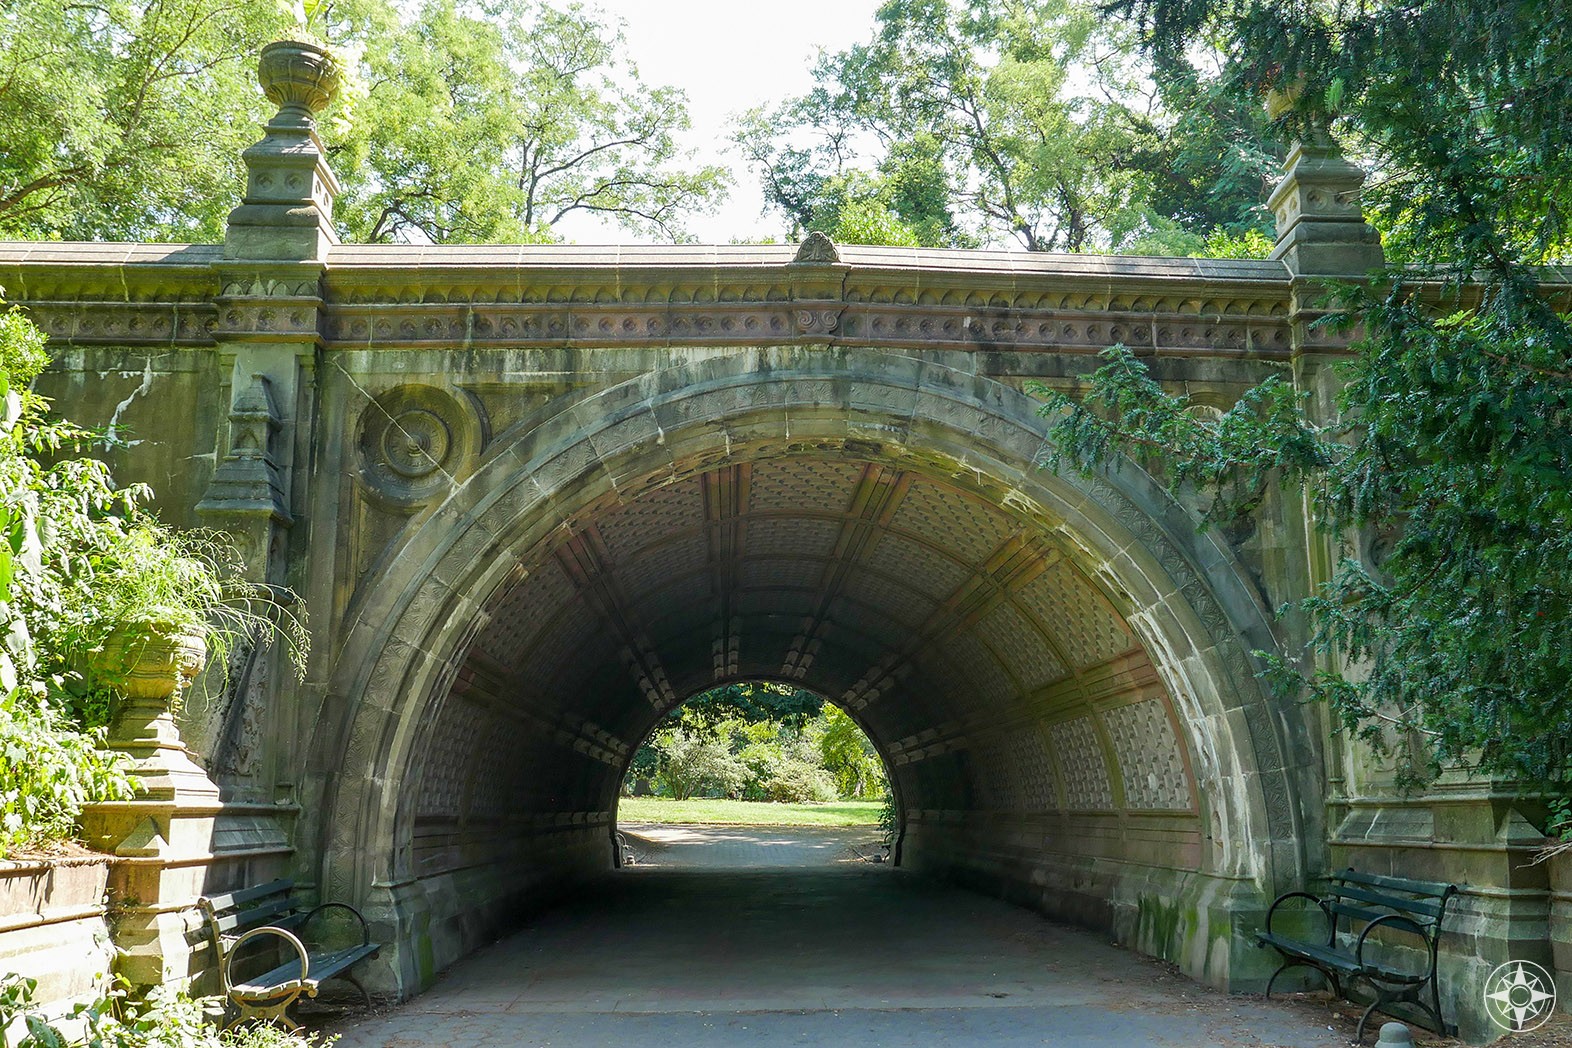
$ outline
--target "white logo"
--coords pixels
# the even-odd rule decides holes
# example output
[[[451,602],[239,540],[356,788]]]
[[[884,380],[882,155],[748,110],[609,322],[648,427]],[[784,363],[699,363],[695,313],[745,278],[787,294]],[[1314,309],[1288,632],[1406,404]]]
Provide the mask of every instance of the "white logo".
[[[1554,1012],[1556,1000],[1555,986],[1549,971],[1534,962],[1518,960],[1505,963],[1496,968],[1486,980],[1484,994],[1486,1010],[1496,1024],[1506,1030],[1516,1032],[1533,1030],[1544,1024]]]

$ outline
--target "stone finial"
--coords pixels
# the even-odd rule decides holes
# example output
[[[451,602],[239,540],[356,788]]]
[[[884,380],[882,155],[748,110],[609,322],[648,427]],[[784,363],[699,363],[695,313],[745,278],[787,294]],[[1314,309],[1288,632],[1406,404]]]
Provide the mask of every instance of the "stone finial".
[[[280,40],[267,44],[261,51],[258,69],[259,79],[266,97],[280,107],[272,123],[278,126],[313,127],[317,113],[321,113],[338,93],[342,78],[338,62],[327,50],[315,44],[297,40]]]
[[[813,231],[801,244],[792,263],[832,264],[841,262],[837,247],[828,235],[820,231]]]
[[[281,263],[325,261],[327,250],[337,241],[330,215],[339,184],[326,163],[325,151],[315,132],[315,118],[336,95],[343,73],[337,60],[320,45],[296,40],[281,40],[264,46],[259,61],[259,80],[268,98],[280,106],[277,113],[267,125],[264,138],[241,154],[248,171],[244,201],[230,214],[225,242],[225,259]]]
[[[1328,136],[1317,142],[1294,142],[1284,166],[1284,176],[1267,199],[1277,224],[1276,245],[1270,257],[1284,260],[1295,276],[1361,278],[1384,263],[1378,232],[1364,220],[1359,195],[1366,174],[1346,160]]]

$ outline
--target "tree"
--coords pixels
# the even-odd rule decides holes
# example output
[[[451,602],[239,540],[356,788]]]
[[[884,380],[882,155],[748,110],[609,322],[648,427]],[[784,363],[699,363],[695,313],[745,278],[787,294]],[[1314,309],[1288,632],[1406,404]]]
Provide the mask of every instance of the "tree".
[[[861,798],[880,796],[887,790],[886,776],[882,762],[868,737],[846,713],[838,707],[827,704],[819,721],[816,741],[822,764],[834,781],[837,794],[842,797]]]
[[[243,183],[239,153],[254,138],[261,101],[253,74],[257,49],[287,24],[280,7],[241,0],[138,0],[109,4],[68,4],[53,0],[13,0],[0,7],[0,172],[0,237],[49,239],[222,239],[225,213],[237,203]]]
[[[834,231],[851,204],[872,205],[885,220],[861,226],[893,243],[963,246],[1010,241],[1031,251],[1137,247],[1152,235],[1186,231],[1185,248],[1219,225],[1236,232],[1261,224],[1262,175],[1272,163],[1258,110],[1236,106],[1192,67],[1151,82],[1130,60],[1134,42],[1119,26],[1068,0],[890,0],[880,8],[871,41],[820,59],[814,73],[818,84],[808,95],[744,116],[735,138],[764,181],[766,200],[798,229]]]
[[[1303,657],[1273,667],[1275,685],[1330,701],[1346,726],[1379,744],[1386,734],[1425,739],[1409,778],[1457,764],[1565,798],[1572,790],[1572,333],[1535,267],[1564,259],[1572,247],[1562,222],[1572,185],[1572,18],[1549,0],[1435,0],[1311,6],[1280,0],[1120,0],[1114,6],[1135,18],[1158,62],[1175,62],[1197,38],[1219,39],[1235,57],[1227,81],[1241,99],[1274,87],[1297,101],[1288,122],[1301,136],[1335,135],[1372,162],[1378,175],[1369,201],[1392,254],[1415,265],[1373,275],[1368,285],[1337,289],[1344,321],[1363,330],[1344,368],[1338,418],[1319,420],[1285,382],[1269,380],[1217,421],[1193,415],[1185,398],[1166,395],[1129,352],[1116,349],[1077,401],[1050,393],[1062,455],[1085,465],[1121,447],[1176,490],[1207,490],[1214,522],[1250,509],[1273,484],[1301,485],[1330,534],[1379,536],[1375,563],[1348,548],[1332,579],[1300,606],[1312,628]]]
[[[543,242],[560,238],[553,228],[575,212],[604,215],[630,231],[680,240],[685,216],[712,207],[723,194],[727,176],[717,167],[692,167],[676,138],[689,127],[685,95],[675,88],[647,86],[623,55],[621,32],[572,3],[562,10],[527,0],[427,0],[407,26],[375,7],[323,15],[327,36],[359,45],[366,87],[346,132],[329,143],[346,188],[339,215],[353,237],[362,240],[422,239],[437,242]]]
[[[668,721],[695,723],[712,728],[728,720],[735,720],[745,724],[778,722],[799,731],[807,721],[818,716],[825,701],[814,693],[788,685],[771,682],[743,681],[711,689],[698,695],[667,716]]]
[[[0,13],[0,238],[219,241],[244,185],[240,155],[269,114],[255,78],[256,53],[265,42],[306,29],[327,39],[351,72],[344,97],[319,128],[343,186],[337,218],[349,240],[554,241],[558,222],[575,213],[597,213],[634,232],[680,240],[684,218],[713,205],[725,192],[724,173],[691,164],[676,139],[688,126],[686,100],[678,90],[646,85],[623,56],[620,32],[574,4],[560,10],[531,0],[433,0],[408,12],[387,0],[313,0],[292,13],[286,5],[235,0],[141,0],[105,5],[61,4],[56,0],[13,0]]]
[[[747,778],[747,769],[733,757],[725,740],[710,732],[679,727],[662,732],[655,741],[660,755],[658,781],[675,800],[686,800],[703,791],[714,790],[729,794],[740,791]]]

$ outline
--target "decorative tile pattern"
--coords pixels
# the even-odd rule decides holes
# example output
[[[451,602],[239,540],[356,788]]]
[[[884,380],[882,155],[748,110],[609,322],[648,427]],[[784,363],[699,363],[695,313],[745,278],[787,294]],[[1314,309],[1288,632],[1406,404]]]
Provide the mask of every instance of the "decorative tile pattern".
[[[863,466],[857,463],[822,460],[789,459],[756,463],[752,468],[749,490],[749,511],[807,509],[820,512],[841,513],[849,508],[852,496],[862,476]]]
[[[751,518],[747,523],[742,546],[744,556],[777,556],[794,557],[809,556],[828,559],[833,553],[841,530],[839,522],[810,518]]]
[[[903,580],[936,601],[943,601],[970,577],[971,571],[947,558],[933,553],[910,540],[893,534],[886,534],[865,561],[867,566],[892,578]]]
[[[981,758],[978,762],[986,806],[998,810],[1040,812],[1057,810],[1058,804],[1053,765],[1048,739],[1036,730],[1028,729],[993,736],[975,746]]]
[[[772,588],[817,589],[824,575],[825,563],[815,559],[803,557],[791,558],[772,557],[744,560],[741,570],[741,584],[748,588]]]
[[[700,486],[696,480],[659,488],[641,495],[636,501],[621,507],[597,521],[596,526],[613,561],[624,562],[632,558],[637,551],[683,530],[701,529],[704,522],[704,510]]]
[[[1017,677],[1026,694],[1067,676],[1068,672],[1039,632],[1030,625],[1024,616],[1011,605],[1004,603],[979,620],[978,629]]]
[[[625,592],[630,596],[637,597],[663,588],[674,579],[705,570],[708,564],[709,546],[702,534],[692,534],[649,548],[620,566],[618,577]]]
[[[851,574],[842,588],[842,593],[849,599],[877,608],[911,628],[916,628],[928,619],[937,605],[934,601],[912,589],[914,582],[905,582],[864,571],[858,571]]]
[[[1107,810],[1114,807],[1108,768],[1090,717],[1083,716],[1053,725],[1050,729],[1054,757],[1063,773],[1066,793],[1066,808],[1070,810]]]
[[[1018,600],[1042,625],[1048,634],[1077,668],[1098,664],[1130,649],[1134,643],[1133,638],[1101,601],[1084,578],[1063,563],[1051,568],[1018,592]]]
[[[1155,698],[1108,710],[1102,717],[1115,751],[1123,785],[1126,807],[1133,809],[1164,810],[1191,810],[1192,793],[1177,739],[1163,703]]]
[[[513,665],[525,652],[533,639],[566,600],[572,597],[573,585],[553,560],[540,567],[497,601],[489,621],[476,642],[478,647],[504,664]]]
[[[894,519],[894,526],[933,542],[974,566],[980,566],[1016,529],[1012,521],[1002,514],[949,489],[924,481],[919,481],[911,486]]]
[[[946,656],[952,664],[959,668],[965,681],[965,691],[960,694],[968,700],[966,704],[988,709],[993,715],[1006,716],[1017,697],[1017,692],[995,657],[973,632],[948,636],[941,642]]]
[[[461,815],[464,790],[477,736],[492,718],[474,702],[451,696],[443,704],[429,742],[420,785],[418,815],[427,817],[456,818]]]

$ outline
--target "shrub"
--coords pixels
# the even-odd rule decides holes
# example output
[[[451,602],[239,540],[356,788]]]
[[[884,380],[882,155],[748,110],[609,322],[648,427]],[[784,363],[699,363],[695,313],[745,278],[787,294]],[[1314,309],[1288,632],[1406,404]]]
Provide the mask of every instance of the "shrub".
[[[676,800],[686,800],[702,792],[715,791],[730,795],[740,792],[748,777],[747,769],[731,755],[727,741],[713,734],[677,727],[657,737],[660,759],[657,786]]]
[[[824,768],[796,757],[787,757],[773,769],[763,785],[765,799],[777,802],[798,803],[836,800],[837,794],[834,782]]]
[[[49,403],[28,388],[47,362],[44,336],[15,308],[0,314],[0,755],[0,853],[70,835],[83,803],[127,796],[130,786],[118,757],[94,752],[109,712],[112,687],[86,670],[91,657],[117,628],[153,620],[166,627],[203,630],[220,667],[231,642],[263,639],[282,625],[294,645],[298,665],[305,652],[304,625],[244,579],[241,563],[226,535],[212,532],[176,532],[140,508],[150,494],[145,486],[116,487],[105,463],[83,453],[105,444],[105,437],[49,415]]]
[[[76,819],[85,803],[128,798],[132,786],[121,770],[122,756],[99,748],[103,729],[79,730],[46,699],[15,689],[0,700],[0,855],[13,847],[32,846],[68,838],[75,832]]]
[[[131,999],[123,980],[118,980],[105,996],[74,1008],[68,1019],[53,1023],[33,1012],[33,994],[37,981],[14,974],[0,975],[0,1044],[10,1048],[328,1048],[338,1037],[295,1034],[267,1024],[250,1025],[242,1029],[220,1032],[204,1022],[204,1000],[192,998],[165,985],[153,989],[143,1001]],[[6,1039],[6,1030],[19,1019],[27,1032],[14,1046]]]

